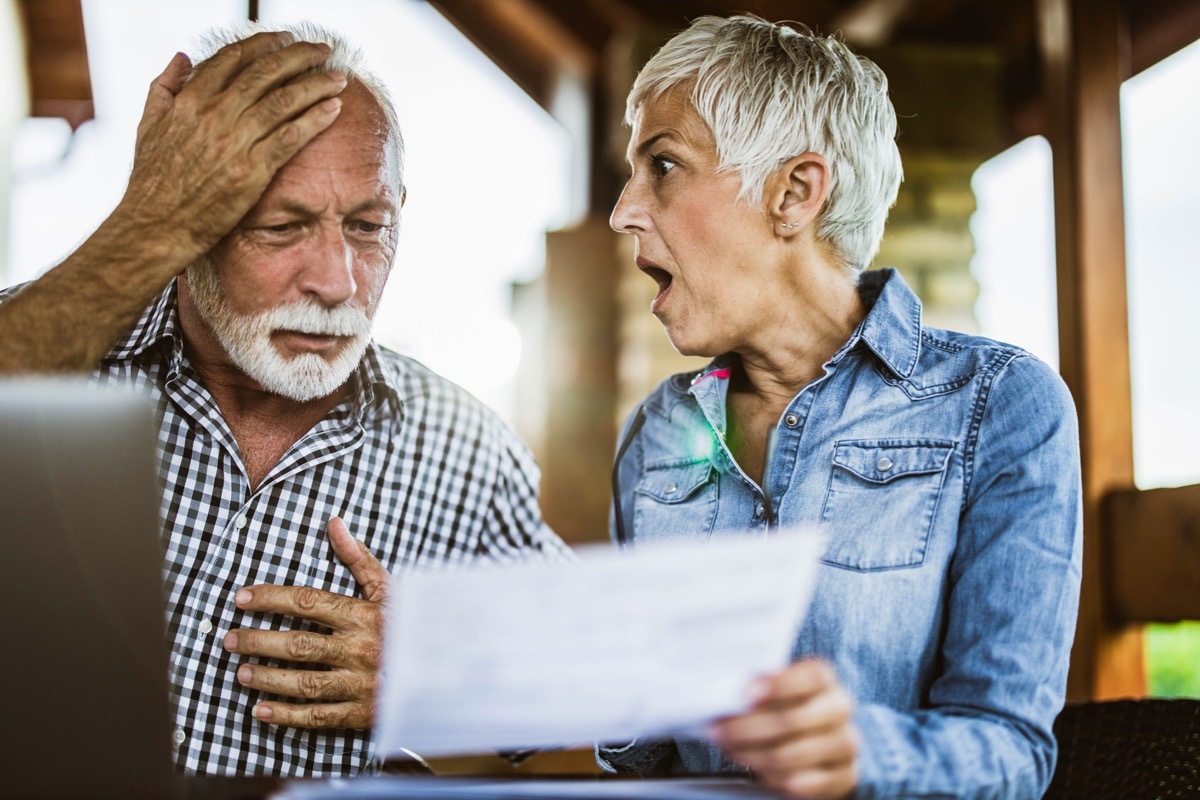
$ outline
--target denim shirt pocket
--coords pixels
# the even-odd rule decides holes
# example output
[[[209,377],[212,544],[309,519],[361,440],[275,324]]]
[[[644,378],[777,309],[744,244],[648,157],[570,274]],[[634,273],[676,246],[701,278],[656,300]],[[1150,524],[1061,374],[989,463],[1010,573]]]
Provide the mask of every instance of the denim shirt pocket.
[[[954,444],[947,441],[920,439],[880,439],[876,440],[843,440],[835,443],[832,473],[820,520],[831,532],[831,540],[823,559],[826,564],[857,570],[881,570],[917,566],[924,562],[926,548]]]
[[[712,464],[708,460],[682,462],[676,461],[647,465],[635,488],[634,495],[634,526],[636,539],[648,541],[697,536],[707,537],[712,531],[717,515],[718,485]]]

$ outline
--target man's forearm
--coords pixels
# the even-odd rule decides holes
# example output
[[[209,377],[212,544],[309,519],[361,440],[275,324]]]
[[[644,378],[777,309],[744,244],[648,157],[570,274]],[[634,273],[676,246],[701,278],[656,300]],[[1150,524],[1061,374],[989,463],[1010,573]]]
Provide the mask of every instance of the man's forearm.
[[[0,374],[76,373],[92,370],[123,333],[129,330],[149,303],[191,260],[166,240],[123,220],[119,213],[113,213],[81,247],[38,280],[24,287],[0,306]]]

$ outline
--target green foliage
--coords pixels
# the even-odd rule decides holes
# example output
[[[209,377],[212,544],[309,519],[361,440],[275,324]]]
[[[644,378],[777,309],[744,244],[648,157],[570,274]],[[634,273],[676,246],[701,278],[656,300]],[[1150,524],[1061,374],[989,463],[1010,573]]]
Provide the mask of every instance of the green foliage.
[[[1200,697],[1200,622],[1184,622],[1172,625],[1148,625],[1146,632],[1146,654],[1149,676],[1149,693],[1154,696],[1167,697]]]

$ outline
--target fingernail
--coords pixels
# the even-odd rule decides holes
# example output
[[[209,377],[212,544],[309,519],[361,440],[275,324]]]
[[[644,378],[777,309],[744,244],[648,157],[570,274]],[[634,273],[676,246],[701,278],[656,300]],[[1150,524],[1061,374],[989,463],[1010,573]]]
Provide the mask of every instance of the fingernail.
[[[248,684],[252,681],[253,675],[253,669],[248,665],[241,665],[237,671],[237,678],[240,683],[244,684]]]
[[[269,720],[272,716],[273,712],[270,706],[263,704],[258,704],[253,709],[252,713],[255,718],[262,720]]]
[[[342,71],[332,70],[327,73],[327,75],[336,82],[344,84],[347,82],[347,76]]]
[[[765,699],[770,693],[770,685],[768,681],[760,678],[755,680],[747,687],[746,694],[748,699],[753,703],[757,703]]]
[[[321,108],[330,113],[336,112],[340,109],[342,102],[340,98],[330,98],[321,103]]]
[[[323,50],[327,54],[332,52],[331,46],[326,43],[322,42],[318,43],[318,47]]]
[[[240,606],[244,606],[250,603],[252,599],[252,593],[247,589],[240,589],[235,596],[235,603]]]
[[[226,635],[223,644],[224,648],[229,651],[235,651],[238,643],[238,636],[236,632],[231,632]]]

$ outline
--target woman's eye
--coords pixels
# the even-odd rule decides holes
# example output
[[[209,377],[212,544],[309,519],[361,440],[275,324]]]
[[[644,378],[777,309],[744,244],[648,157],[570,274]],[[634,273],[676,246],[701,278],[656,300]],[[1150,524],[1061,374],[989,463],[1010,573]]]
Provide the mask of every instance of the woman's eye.
[[[655,172],[659,177],[663,177],[668,173],[677,165],[672,159],[666,156],[656,156],[651,159],[652,165]]]

